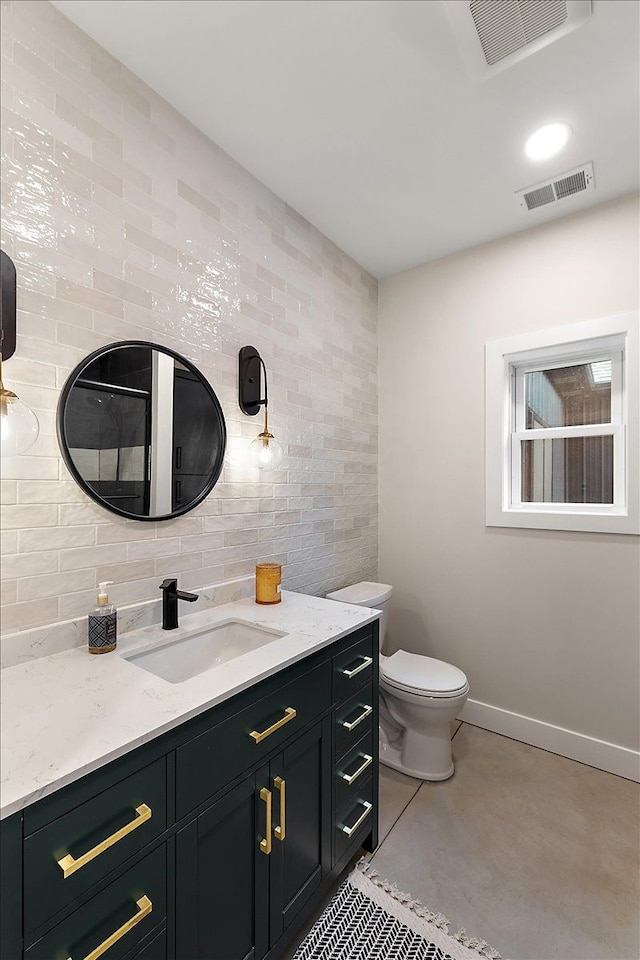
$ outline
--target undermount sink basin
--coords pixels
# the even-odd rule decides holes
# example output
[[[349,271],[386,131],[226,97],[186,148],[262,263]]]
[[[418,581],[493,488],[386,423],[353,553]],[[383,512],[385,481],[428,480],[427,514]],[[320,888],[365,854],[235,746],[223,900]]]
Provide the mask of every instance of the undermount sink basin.
[[[129,655],[124,659],[172,683],[179,683],[263,646],[287,634],[238,620],[230,619],[173,641],[164,642],[151,649]]]

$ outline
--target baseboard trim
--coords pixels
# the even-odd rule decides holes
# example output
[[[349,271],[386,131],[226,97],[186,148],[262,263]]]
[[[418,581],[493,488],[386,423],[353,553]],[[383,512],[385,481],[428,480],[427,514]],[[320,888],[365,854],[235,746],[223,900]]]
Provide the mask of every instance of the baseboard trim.
[[[511,738],[640,783],[640,752],[591,737],[485,703],[469,699],[458,717],[462,721]]]

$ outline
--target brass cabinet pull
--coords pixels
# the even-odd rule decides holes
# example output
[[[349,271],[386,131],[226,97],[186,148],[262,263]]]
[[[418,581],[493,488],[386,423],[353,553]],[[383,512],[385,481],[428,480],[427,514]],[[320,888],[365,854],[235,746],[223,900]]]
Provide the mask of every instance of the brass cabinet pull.
[[[364,656],[362,661],[356,668],[352,669],[343,669],[342,672],[344,675],[350,679],[365,669],[373,663],[373,658],[368,656]]]
[[[285,715],[279,720],[265,731],[259,732],[254,730],[249,735],[258,743],[262,741],[291,720],[296,717],[297,711],[291,707],[287,707],[285,710]]]
[[[372,809],[372,803],[365,801],[360,801],[365,808],[364,812],[361,815],[351,827],[349,827],[342,825],[342,830],[349,838],[353,834],[366,818]]]
[[[364,761],[362,764],[353,774],[341,773],[342,779],[350,785],[365,771],[372,762],[373,758],[369,755],[363,754],[362,756]]]
[[[352,730],[371,714],[373,709],[371,705],[364,705],[364,710],[362,714],[360,714],[353,722],[342,721],[342,726],[348,730],[348,732]]]
[[[260,799],[266,803],[265,831],[266,837],[260,841],[260,850],[267,855],[271,854],[272,846],[272,794],[267,788],[263,787],[260,791]]]
[[[274,833],[277,839],[284,842],[286,834],[285,827],[286,805],[286,796],[285,791],[286,787],[286,783],[284,779],[278,776],[274,777],[274,787],[279,790],[280,799],[279,824],[274,829]]]
[[[129,823],[77,859],[70,854],[57,861],[65,879],[142,825],[152,817],[152,809],[144,803],[135,808],[136,817]]]
[[[124,936],[145,917],[150,914],[153,908],[152,903],[145,894],[135,902],[139,910],[132,918],[127,921],[90,953],[83,960],[97,960],[112,946]],[[68,960],[73,960],[69,956]]]

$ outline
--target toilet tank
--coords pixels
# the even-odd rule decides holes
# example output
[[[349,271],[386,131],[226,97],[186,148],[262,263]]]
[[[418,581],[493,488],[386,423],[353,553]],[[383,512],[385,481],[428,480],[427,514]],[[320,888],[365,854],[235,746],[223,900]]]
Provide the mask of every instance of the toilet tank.
[[[386,632],[389,602],[392,592],[392,585],[363,581],[327,594],[328,599],[359,605],[382,610],[379,643],[381,650]]]

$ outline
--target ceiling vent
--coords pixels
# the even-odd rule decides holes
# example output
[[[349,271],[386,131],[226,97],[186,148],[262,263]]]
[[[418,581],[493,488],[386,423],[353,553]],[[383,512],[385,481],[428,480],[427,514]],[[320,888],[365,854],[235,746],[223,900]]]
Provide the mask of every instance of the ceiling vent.
[[[585,23],[591,17],[591,0],[444,0],[463,58],[472,77],[477,80],[485,79],[525,58]]]
[[[593,191],[595,187],[593,166],[590,162],[553,179],[536,185],[517,192],[516,196],[522,209],[533,210],[586,191]]]

